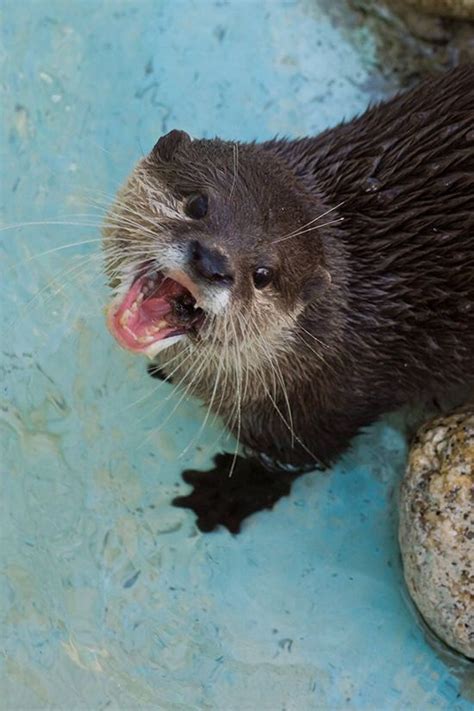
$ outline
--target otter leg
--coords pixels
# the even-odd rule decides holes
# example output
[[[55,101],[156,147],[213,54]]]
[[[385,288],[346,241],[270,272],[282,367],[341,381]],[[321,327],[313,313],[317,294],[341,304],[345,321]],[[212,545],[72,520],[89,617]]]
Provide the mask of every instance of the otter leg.
[[[234,455],[222,452],[214,457],[214,468],[207,471],[187,470],[182,473],[183,480],[194,488],[190,494],[175,498],[172,503],[176,506],[193,510],[197,517],[197,527],[204,532],[210,532],[220,525],[224,526],[232,533],[236,534],[240,532],[242,521],[249,516],[263,509],[271,509],[280,498],[289,494],[294,480],[303,473],[291,473],[283,471],[269,471],[256,459],[237,456],[233,465]]]

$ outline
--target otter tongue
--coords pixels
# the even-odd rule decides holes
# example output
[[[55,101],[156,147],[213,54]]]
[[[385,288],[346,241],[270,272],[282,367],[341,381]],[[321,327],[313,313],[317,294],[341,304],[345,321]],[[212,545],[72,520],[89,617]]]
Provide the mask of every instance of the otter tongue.
[[[153,284],[148,277],[141,277],[135,281],[120,304],[111,308],[108,315],[108,325],[113,335],[123,347],[136,352],[145,352],[153,343],[171,336],[180,335],[183,331],[168,322],[166,318],[172,311],[172,300],[186,292],[182,286],[172,279],[164,279],[158,284]]]

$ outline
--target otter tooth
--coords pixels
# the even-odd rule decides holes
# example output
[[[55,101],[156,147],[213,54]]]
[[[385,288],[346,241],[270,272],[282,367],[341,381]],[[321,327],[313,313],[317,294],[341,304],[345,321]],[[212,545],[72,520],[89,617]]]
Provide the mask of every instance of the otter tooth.
[[[147,330],[147,334],[155,334],[159,332],[165,328],[169,326],[165,319],[164,321],[162,318],[156,325],[150,326]]]
[[[142,336],[141,336],[136,339],[140,344],[147,344],[153,342],[153,336],[150,334],[146,334]]]
[[[120,324],[122,327],[126,327],[132,313],[130,309],[126,309],[122,314],[119,320]]]

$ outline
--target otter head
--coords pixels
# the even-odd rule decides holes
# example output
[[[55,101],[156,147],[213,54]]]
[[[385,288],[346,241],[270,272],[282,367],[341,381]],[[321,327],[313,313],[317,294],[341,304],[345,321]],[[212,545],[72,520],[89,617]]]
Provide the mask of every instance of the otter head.
[[[270,359],[290,347],[297,321],[314,294],[323,294],[330,280],[325,263],[323,244],[316,228],[324,207],[308,197],[304,187],[282,161],[262,146],[212,140],[192,140],[186,133],[175,130],[160,139],[149,155],[141,160],[120,192],[108,216],[104,230],[104,245],[110,282],[116,293],[109,310],[108,321],[113,335],[126,348],[153,357],[164,348],[179,343],[207,352],[218,360],[226,357],[232,346],[233,359],[244,358],[253,364]]]

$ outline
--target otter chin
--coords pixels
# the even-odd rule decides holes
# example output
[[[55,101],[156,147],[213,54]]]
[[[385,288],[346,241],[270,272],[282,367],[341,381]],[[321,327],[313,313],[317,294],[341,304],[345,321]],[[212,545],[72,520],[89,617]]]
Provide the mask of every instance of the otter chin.
[[[160,138],[149,155],[140,160],[113,203],[102,231],[106,265],[113,294],[107,317],[109,329],[122,347],[160,361],[158,366],[222,417],[241,443],[267,461],[304,467],[331,463],[348,445],[354,434],[384,413],[411,402],[437,397],[454,387],[474,385],[474,66],[467,65],[427,82],[317,136],[293,140],[279,139],[250,144],[193,138],[177,129]]]

